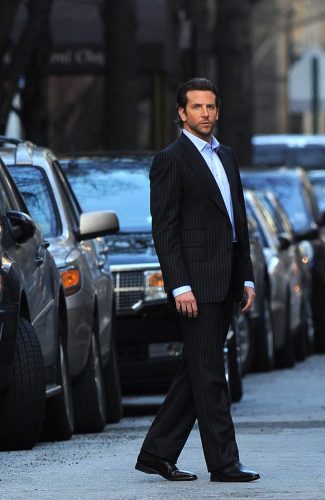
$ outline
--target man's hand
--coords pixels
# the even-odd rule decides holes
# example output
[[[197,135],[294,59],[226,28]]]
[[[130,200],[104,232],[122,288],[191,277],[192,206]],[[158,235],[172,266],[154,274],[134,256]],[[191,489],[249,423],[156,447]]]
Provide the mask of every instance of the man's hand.
[[[244,313],[248,311],[250,309],[254,302],[256,294],[255,295],[255,290],[254,288],[249,286],[245,286],[244,289],[244,296],[246,297],[246,301],[244,302],[243,300],[243,307],[241,310],[242,313]]]
[[[189,291],[181,294],[175,297],[176,306],[177,312],[189,318],[196,318],[198,314],[198,309],[197,305],[196,300],[192,292],[193,291]]]

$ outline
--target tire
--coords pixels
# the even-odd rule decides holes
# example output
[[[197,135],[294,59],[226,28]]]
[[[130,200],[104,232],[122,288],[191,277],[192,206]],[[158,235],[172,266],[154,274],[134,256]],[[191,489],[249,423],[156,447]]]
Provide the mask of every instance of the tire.
[[[60,336],[59,343],[57,369],[57,384],[62,387],[62,392],[47,401],[45,425],[43,432],[43,440],[69,440],[73,434],[74,428],[74,413],[72,391],[66,351],[66,348],[61,337]]]
[[[91,341],[87,363],[85,368],[73,387],[73,392],[75,419],[75,433],[93,433],[102,431],[106,422],[106,396],[101,359],[97,339],[93,332]]]
[[[277,353],[276,360],[277,358],[277,366],[280,368],[290,368],[294,366],[295,362],[294,344],[293,337],[290,326],[290,300],[288,296],[286,304],[286,317],[285,334],[285,338],[284,343],[281,349]]]
[[[116,423],[120,421],[123,416],[122,396],[119,370],[118,361],[118,357],[115,339],[113,335],[110,355],[108,363],[105,368],[104,373],[106,389],[106,403],[107,423]]]
[[[270,301],[268,293],[265,293],[263,303],[263,310],[256,332],[255,339],[256,351],[255,349],[254,369],[257,371],[269,371],[273,369],[275,361],[274,336],[273,329],[271,307]]]
[[[240,347],[239,340],[237,336],[237,330],[236,319],[234,319],[232,329],[233,335],[229,336],[228,348],[229,358],[229,378],[230,394],[230,398],[232,402],[239,402],[243,395],[242,373],[241,368],[241,360]]]
[[[45,411],[46,396],[45,373],[42,354],[39,342],[33,327],[26,319],[20,319],[18,326],[15,357],[12,382],[8,389],[1,394],[0,405],[0,450],[4,451],[30,449],[38,442],[43,427]]]

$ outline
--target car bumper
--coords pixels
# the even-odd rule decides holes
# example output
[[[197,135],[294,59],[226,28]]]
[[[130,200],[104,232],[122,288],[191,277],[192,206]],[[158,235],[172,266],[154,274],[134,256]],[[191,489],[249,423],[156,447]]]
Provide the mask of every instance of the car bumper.
[[[116,336],[119,358],[121,381],[124,390],[150,387],[154,389],[165,388],[170,382],[180,362],[182,349],[182,341],[178,316],[172,312],[167,304],[145,307],[141,315],[130,317],[119,317],[116,322],[117,328]]]

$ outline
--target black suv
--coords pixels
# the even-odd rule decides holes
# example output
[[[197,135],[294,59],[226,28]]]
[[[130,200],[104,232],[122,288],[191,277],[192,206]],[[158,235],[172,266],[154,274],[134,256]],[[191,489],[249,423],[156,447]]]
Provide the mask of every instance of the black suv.
[[[73,431],[73,412],[69,374],[66,357],[66,305],[59,274],[52,258],[46,249],[48,245],[38,228],[30,217],[23,201],[4,164],[0,160],[0,341],[0,450],[27,449],[33,447],[38,440],[43,429],[45,437],[56,439],[69,439]]]

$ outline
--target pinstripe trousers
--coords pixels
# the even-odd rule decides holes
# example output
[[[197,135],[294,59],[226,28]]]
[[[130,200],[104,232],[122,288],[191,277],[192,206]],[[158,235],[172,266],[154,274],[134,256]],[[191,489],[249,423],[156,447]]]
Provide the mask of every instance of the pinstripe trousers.
[[[199,315],[196,319],[181,317],[180,322],[184,344],[182,362],[171,385],[167,395],[154,420],[142,445],[142,450],[163,459],[176,463],[197,418],[206,464],[209,471],[228,465],[239,458],[234,428],[230,412],[230,404],[227,383],[225,377],[223,349],[233,311],[233,278],[225,301],[218,303],[202,303],[198,304]],[[232,278],[236,266],[233,265]]]

